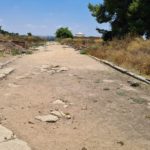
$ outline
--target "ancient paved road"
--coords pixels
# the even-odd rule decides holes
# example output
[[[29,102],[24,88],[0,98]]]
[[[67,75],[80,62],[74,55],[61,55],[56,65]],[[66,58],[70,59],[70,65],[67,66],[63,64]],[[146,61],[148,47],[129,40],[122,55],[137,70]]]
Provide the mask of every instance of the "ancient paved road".
[[[22,56],[7,66],[7,67],[16,69],[6,78],[0,81],[0,124],[0,150],[28,150],[30,145],[32,150],[116,150],[150,150],[150,87],[140,82],[140,87],[132,87],[127,81],[137,81],[132,78],[122,74],[84,55],[81,55],[73,49],[66,46],[62,46],[57,43],[50,43],[45,47],[41,47],[34,54]]]

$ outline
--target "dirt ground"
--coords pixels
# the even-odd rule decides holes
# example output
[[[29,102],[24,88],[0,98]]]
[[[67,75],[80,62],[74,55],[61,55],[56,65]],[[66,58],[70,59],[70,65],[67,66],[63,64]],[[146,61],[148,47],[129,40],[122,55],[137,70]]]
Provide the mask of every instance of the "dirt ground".
[[[127,80],[136,81],[136,80],[92,59],[85,55],[80,55],[79,52],[71,48],[52,42],[43,48],[31,55],[24,55],[20,57],[8,66],[15,68],[15,71],[5,79],[0,81],[0,116],[2,125],[10,129],[21,139],[27,142],[30,147],[34,150],[150,150],[150,86],[138,81],[141,85],[138,87],[131,87]],[[58,110],[70,115],[72,119],[60,118],[56,123],[46,123],[35,119],[36,116],[43,115],[48,115],[53,110]],[[66,69],[59,72],[54,72],[49,68],[54,65],[57,69],[62,67]],[[56,104],[52,103],[57,100],[64,101],[64,105]]]

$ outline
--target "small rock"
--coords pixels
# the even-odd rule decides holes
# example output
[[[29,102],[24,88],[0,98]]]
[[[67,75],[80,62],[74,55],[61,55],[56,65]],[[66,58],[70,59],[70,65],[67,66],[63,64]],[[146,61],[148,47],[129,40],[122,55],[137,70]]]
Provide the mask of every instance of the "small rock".
[[[14,83],[9,83],[8,86],[14,88],[16,88],[20,86]]]
[[[140,85],[140,83],[135,81],[130,81],[129,79],[128,84],[129,82],[130,86],[135,87],[139,87]]]
[[[87,106],[88,105],[84,106],[80,109],[83,110],[87,110],[88,109]]]
[[[64,113],[65,116],[64,117],[69,120],[70,118],[71,120],[71,116],[70,113],[66,112],[68,113]]]
[[[99,101],[97,100],[93,100],[94,103],[97,103]]]
[[[69,120],[70,118],[71,120],[71,116],[70,115],[66,115],[65,118]]]
[[[51,71],[46,71],[51,75],[53,75],[55,72],[55,70],[49,70]]]
[[[58,111],[52,111],[51,114],[58,117],[59,118],[63,117],[62,116],[62,113]]]
[[[16,80],[26,79],[29,79],[33,77],[29,76],[32,74],[29,73],[27,74],[26,74],[22,76],[18,76],[17,75]]]
[[[66,71],[70,70],[66,67],[60,67],[59,69],[60,73],[62,71]]]
[[[124,144],[124,142],[122,141],[118,141],[117,144],[120,144],[122,147]]]
[[[61,100],[57,100],[53,102],[53,104],[58,105],[65,105],[65,103]]]
[[[61,111],[60,112],[63,117],[65,117],[67,115]]]
[[[53,123],[57,122],[59,118],[57,116],[51,115],[47,115],[43,116],[37,116],[34,118],[43,122],[48,122]]]
[[[109,91],[111,89],[107,88],[102,89],[105,91]]]
[[[28,124],[34,124],[34,122],[30,121],[28,121]]]
[[[52,69],[55,69],[61,67],[58,65],[52,65]]]
[[[70,107],[67,105],[62,106],[65,108],[66,108]]]
[[[6,78],[4,77],[7,75],[3,74],[0,74],[0,79]]]
[[[110,83],[114,83],[116,81],[112,80],[108,80],[107,79],[103,80],[103,82]]]
[[[45,69],[46,70],[50,68],[50,67],[47,63],[46,65],[42,65],[41,68],[41,69]]]

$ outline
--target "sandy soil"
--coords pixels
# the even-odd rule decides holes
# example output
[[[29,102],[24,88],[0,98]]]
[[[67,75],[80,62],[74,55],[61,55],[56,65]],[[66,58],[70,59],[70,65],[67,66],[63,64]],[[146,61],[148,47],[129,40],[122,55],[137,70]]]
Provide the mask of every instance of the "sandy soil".
[[[127,80],[136,80],[130,77],[120,73],[92,59],[85,55],[81,55],[76,51],[66,46],[62,46],[57,43],[50,43],[50,44],[31,55],[26,55],[22,56],[8,66],[16,68],[14,73],[13,73],[4,80],[0,80],[0,110],[1,124],[10,129],[21,139],[27,142],[33,150],[150,150],[150,86],[140,82],[140,86],[135,88],[130,86]],[[48,115],[53,110],[59,110],[71,115],[71,119],[60,118],[56,123],[51,123],[41,122],[35,119],[35,116],[42,115]],[[59,67],[67,67],[66,71],[63,71],[52,74],[51,70],[45,69],[45,66],[50,66],[53,65],[59,65]],[[59,99],[64,101],[66,105],[54,105],[53,102]]]

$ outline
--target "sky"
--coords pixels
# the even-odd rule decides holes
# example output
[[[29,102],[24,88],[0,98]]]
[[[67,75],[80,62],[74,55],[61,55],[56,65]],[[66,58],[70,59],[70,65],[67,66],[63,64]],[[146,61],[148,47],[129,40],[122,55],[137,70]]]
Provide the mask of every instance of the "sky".
[[[87,36],[99,36],[99,32],[98,34],[95,27],[100,27],[105,29],[109,28],[109,24],[103,24],[101,25],[96,22],[95,18],[91,16],[91,14],[88,9],[88,4],[91,3],[95,4],[102,3],[103,0],[1,0],[0,9],[0,24],[4,30],[6,30],[10,32],[13,32],[23,34],[30,32],[35,35],[54,35],[57,29],[61,27],[69,27],[70,30],[75,34],[79,32],[83,33]]]

